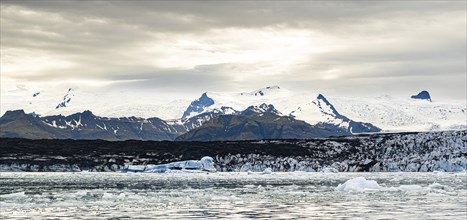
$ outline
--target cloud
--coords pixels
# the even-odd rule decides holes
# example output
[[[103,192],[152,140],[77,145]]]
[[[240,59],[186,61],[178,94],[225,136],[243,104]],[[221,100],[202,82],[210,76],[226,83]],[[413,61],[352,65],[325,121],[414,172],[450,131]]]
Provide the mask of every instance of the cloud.
[[[340,89],[342,85],[373,89],[376,82],[381,89],[401,78],[408,81],[399,89],[408,93],[414,84],[427,89],[442,90],[445,85],[437,84],[436,80],[442,76],[448,77],[447,81],[457,82],[465,80],[466,66],[466,2],[370,1],[295,1],[221,1],[217,2],[195,1],[142,1],[136,2],[109,1],[1,1],[1,77],[35,83],[88,81],[101,82],[103,87],[114,86],[121,88],[148,89],[156,87],[169,91],[183,90],[195,92],[202,91],[247,90],[272,84],[281,84],[306,88],[308,84],[325,89]],[[456,83],[457,89],[446,96],[466,99],[465,94],[458,94],[466,85]]]

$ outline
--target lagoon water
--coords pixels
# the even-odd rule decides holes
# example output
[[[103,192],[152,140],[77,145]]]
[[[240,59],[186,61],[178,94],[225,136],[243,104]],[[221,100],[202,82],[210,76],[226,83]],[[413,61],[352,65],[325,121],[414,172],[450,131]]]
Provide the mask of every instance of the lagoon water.
[[[16,173],[0,173],[0,219],[128,219],[132,218],[147,219],[208,219],[223,218],[242,219],[246,218],[279,219],[340,219],[345,218],[364,219],[467,219],[467,176],[466,172],[458,173],[309,173],[302,172],[265,174],[259,173],[178,173],[160,174],[138,173],[131,174],[119,173]]]

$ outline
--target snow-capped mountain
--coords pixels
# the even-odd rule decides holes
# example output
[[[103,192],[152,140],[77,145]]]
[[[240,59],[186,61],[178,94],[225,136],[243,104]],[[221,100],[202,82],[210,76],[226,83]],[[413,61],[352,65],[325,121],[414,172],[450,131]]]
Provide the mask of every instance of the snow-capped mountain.
[[[110,91],[103,93],[97,93],[82,87],[62,88],[46,88],[42,87],[34,88],[21,87],[11,89],[1,93],[1,97],[0,114],[3,115],[7,111],[22,109],[28,113],[34,112],[41,116],[68,115],[89,110],[95,114],[100,116],[111,117],[128,117],[132,116],[145,118],[158,117],[168,120],[175,119],[179,119],[183,112],[191,102],[187,99],[166,100],[161,100],[156,96],[150,95],[142,96],[138,93],[127,92],[123,91]]]
[[[331,124],[341,128],[347,129],[350,133],[375,132],[381,131],[380,129],[368,123],[363,123],[354,121],[343,115],[339,114],[332,104],[320,93],[317,98],[307,103],[302,100],[311,100],[311,95],[307,94],[293,93],[287,90],[283,90],[278,86],[271,86],[250,92],[244,92],[237,94],[231,94],[203,93],[201,97],[193,102],[184,113],[182,117],[194,116],[211,112],[222,112],[222,109],[228,106],[235,110],[230,114],[238,113],[240,109],[245,109],[241,114],[268,112],[278,115],[286,115],[295,119],[304,121],[312,125],[323,123]]]
[[[180,119],[184,120],[188,118],[190,118],[199,114],[205,112],[208,107],[213,105],[215,101],[208,97],[206,93],[203,93],[201,97],[190,104],[182,116],[182,118]]]
[[[82,88],[75,88],[53,91],[46,88],[30,88],[20,87],[2,93],[1,114],[9,110],[23,109],[26,113],[34,113],[41,116],[62,115],[70,115],[88,110],[99,116],[116,118],[133,116],[141,118],[159,117],[175,126],[181,126],[186,131],[200,126],[214,117],[226,114],[237,114],[251,106],[260,107],[263,103],[274,106],[278,114],[291,117],[297,120],[301,120],[313,125],[321,123],[329,123],[347,129],[353,133],[373,131],[374,126],[385,131],[418,131],[467,129],[466,120],[467,113],[466,102],[453,101],[431,100],[430,94],[422,92],[415,96],[422,99],[412,98],[410,94],[405,97],[393,97],[388,95],[373,97],[356,97],[334,96],[312,92],[300,92],[292,91],[276,86],[271,86],[248,92],[230,93],[220,92],[206,92],[194,100],[183,99],[165,102],[156,102],[153,96],[136,96],[132,93],[110,91],[106,93],[97,93],[89,92]],[[373,127],[366,123],[370,123]]]
[[[290,116],[306,121],[312,124],[322,123],[324,122],[338,126],[338,127],[347,129],[351,133],[355,133],[378,132],[382,130],[370,123],[358,122],[354,121],[343,115],[339,113],[333,105],[320,93],[317,98],[313,101],[311,103],[307,103],[304,107],[300,107],[296,110],[291,112]]]
[[[410,96],[399,98],[386,95],[377,97],[361,97],[325,96],[319,93],[315,94],[307,92],[295,92],[275,86],[270,86],[250,92],[234,93],[216,93],[208,92],[203,94],[203,98],[211,100],[208,105],[203,105],[198,112],[192,111],[188,107],[183,115],[194,115],[217,111],[226,106],[230,107],[236,111],[240,111],[251,106],[259,106],[264,103],[272,105],[281,113],[314,125],[321,123],[328,123],[348,129],[351,133],[374,132],[379,128],[384,131],[422,131],[467,129],[466,119],[467,113],[466,103],[453,102],[429,101],[425,98],[421,100],[411,98]]]

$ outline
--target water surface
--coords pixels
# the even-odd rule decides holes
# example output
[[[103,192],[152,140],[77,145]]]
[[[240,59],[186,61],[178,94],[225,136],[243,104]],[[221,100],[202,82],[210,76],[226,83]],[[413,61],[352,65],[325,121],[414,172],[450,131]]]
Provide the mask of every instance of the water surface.
[[[197,173],[153,174],[139,173],[135,174],[113,173],[0,173],[0,214],[2,219],[38,219],[57,218],[86,219],[135,218],[146,219],[150,218],[171,219],[247,218],[280,219],[313,218],[318,219],[357,218],[385,219],[392,218],[403,219],[467,219],[467,174],[463,173],[310,173],[296,172],[294,173],[276,173],[265,175],[258,173]],[[337,191],[336,186],[356,177],[363,177],[369,180],[375,180],[382,188],[377,190],[365,190]]]

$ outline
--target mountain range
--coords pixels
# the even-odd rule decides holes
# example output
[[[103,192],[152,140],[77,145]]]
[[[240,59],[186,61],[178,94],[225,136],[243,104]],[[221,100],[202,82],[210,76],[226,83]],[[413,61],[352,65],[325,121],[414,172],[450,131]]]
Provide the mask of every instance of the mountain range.
[[[432,99],[428,92],[424,91],[410,98],[400,99],[384,96],[371,99],[365,98],[326,97],[322,94],[298,93],[283,89],[278,86],[270,86],[250,92],[234,93],[203,93],[198,99],[194,100],[179,113],[179,118],[165,119],[154,117],[145,117],[126,115],[132,117],[112,117],[111,110],[104,116],[97,116],[93,113],[96,108],[102,115],[100,108],[93,107],[93,112],[86,110],[66,116],[60,114],[41,116],[42,111],[34,111],[28,114],[23,110],[8,110],[0,119],[0,137],[19,137],[35,139],[44,138],[54,138],[122,140],[130,139],[145,140],[168,140],[193,141],[277,139],[291,139],[314,138],[386,131],[413,131],[466,129],[466,107],[460,103],[442,103]],[[80,109],[74,102],[77,98],[82,99],[82,94],[70,88],[58,103],[48,103],[56,111]],[[35,99],[44,93],[39,91],[31,94],[31,99]],[[182,102],[171,107],[175,113],[181,108]],[[145,109],[158,113],[158,107]]]

